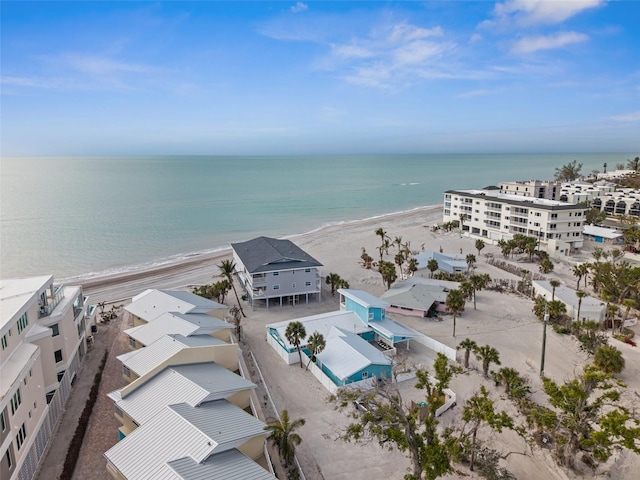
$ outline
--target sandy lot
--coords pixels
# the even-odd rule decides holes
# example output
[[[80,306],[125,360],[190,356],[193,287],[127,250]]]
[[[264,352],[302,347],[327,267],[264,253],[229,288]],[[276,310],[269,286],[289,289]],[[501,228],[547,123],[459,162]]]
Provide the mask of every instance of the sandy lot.
[[[338,297],[332,297],[326,287],[321,301],[289,306],[251,309],[244,303],[247,316],[243,324],[247,344],[257,360],[277,408],[287,408],[293,418],[304,417],[307,423],[299,430],[304,441],[299,448],[299,458],[308,479],[348,479],[353,480],[377,478],[402,479],[410,463],[400,452],[383,449],[376,444],[361,445],[347,444],[336,439],[340,430],[349,421],[348,412],[336,412],[327,401],[328,393],[310,373],[296,366],[287,366],[267,343],[265,324],[338,309]],[[374,233],[377,228],[383,227],[392,239],[399,236],[410,242],[412,250],[437,250],[442,247],[444,253],[474,253],[478,260],[477,271],[495,278],[513,279],[517,277],[487,264],[485,256],[488,252],[502,258],[498,248],[487,244],[480,257],[474,247],[475,240],[460,236],[457,232],[444,233],[432,232],[430,227],[441,219],[441,209],[426,209],[327,229],[291,239],[324,265],[323,275],[334,272],[347,280],[351,287],[379,295],[385,291],[380,275],[374,271],[363,269],[358,262],[363,246],[375,259],[380,239]],[[533,301],[518,295],[484,291],[478,293],[476,311],[469,302],[465,311],[457,320],[457,336],[453,339],[451,317],[439,321],[392,315],[397,320],[452,347],[468,336],[480,344],[490,344],[500,352],[502,365],[515,368],[530,378],[536,401],[545,399],[538,374],[541,354],[542,325],[532,313]],[[83,286],[94,302],[127,299],[147,288],[182,288],[212,282],[219,270],[214,266],[229,252],[217,256],[199,257],[188,263],[127,276],[96,280]],[[491,446],[504,454],[510,452],[527,453],[510,455],[504,464],[519,479],[566,479],[574,476],[556,467],[546,451],[532,450],[512,432],[488,436]],[[572,378],[588,360],[571,337],[556,334],[548,328],[545,374],[559,382]],[[452,384],[460,405],[483,384],[491,390],[500,408],[514,410],[489,381],[484,381],[472,356],[471,371],[456,378]],[[628,384],[625,402],[634,407],[640,399],[640,350],[611,340],[625,355],[627,367],[620,377]],[[639,455],[628,454],[598,471],[596,477],[616,478],[621,479],[633,478],[640,467]],[[557,263],[548,279],[556,278],[566,285],[575,286],[570,260]],[[435,353],[413,343],[408,355],[416,364],[429,365]],[[403,395],[407,401],[420,399],[410,380],[402,383]],[[457,407],[441,416],[443,425],[454,422],[461,409]],[[520,267],[538,271],[535,264],[517,263]],[[574,261],[590,259],[588,250]],[[392,261],[397,249],[392,247],[387,258]],[[445,478],[461,478],[458,473]],[[417,274],[428,276],[428,271]]]

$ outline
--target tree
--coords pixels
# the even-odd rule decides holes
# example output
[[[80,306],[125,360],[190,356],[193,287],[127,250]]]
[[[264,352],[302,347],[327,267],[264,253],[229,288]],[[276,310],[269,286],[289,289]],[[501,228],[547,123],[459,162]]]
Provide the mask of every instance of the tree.
[[[472,288],[473,297],[474,305],[474,310],[476,310],[476,293],[484,288],[489,284],[490,280],[490,276],[487,274],[483,274],[481,275],[473,275],[469,278],[469,282]]]
[[[310,335],[307,341],[307,348],[310,350],[311,354],[309,361],[306,367],[307,371],[311,362],[315,362],[315,357],[325,349],[326,345],[326,341],[323,335],[316,330],[314,333]]]
[[[295,449],[302,441],[301,437],[294,431],[307,422],[302,418],[291,421],[289,417],[288,409],[284,409],[281,413],[281,419],[273,421],[264,426],[264,430],[271,431],[271,440],[276,447],[282,460],[286,469],[293,461],[295,456]]]
[[[499,352],[495,348],[488,345],[484,345],[476,348],[474,352],[477,360],[482,362],[483,370],[483,376],[488,379],[488,375],[490,364],[493,363],[497,365],[502,364],[500,363]]]
[[[361,260],[361,264],[363,268],[367,269],[371,269],[373,264],[374,260],[366,251],[364,247],[362,249],[361,257],[360,255]]]
[[[434,278],[433,277],[434,272],[438,270],[439,266],[437,260],[434,258],[430,258],[427,263],[427,267],[430,272],[430,278]]]
[[[556,300],[555,299],[555,292],[557,287],[561,285],[560,281],[553,279],[555,280],[550,280],[550,285],[552,288],[552,301]]]
[[[395,266],[393,263],[387,261],[381,260],[377,265],[378,271],[381,275],[384,283],[388,290],[397,278],[397,274]]]
[[[464,295],[462,293],[459,289],[453,289],[448,292],[445,304],[449,311],[453,317],[453,336],[455,339],[456,321],[456,317],[460,315],[464,311],[465,301]]]
[[[469,359],[471,351],[474,351],[478,346],[476,342],[468,338],[467,338],[460,343],[457,348],[460,349],[464,349],[465,352],[464,357],[464,368],[468,370],[469,364]]]
[[[620,350],[615,347],[608,345],[602,345],[596,352],[594,358],[594,365],[607,374],[616,375],[620,373],[625,368],[625,360]]]
[[[349,288],[349,285],[347,281],[341,278],[338,274],[334,273],[329,273],[325,279],[325,283],[331,286],[331,293],[333,297],[335,295],[335,291],[339,288]]]
[[[470,253],[466,255],[466,262],[468,266],[468,271],[475,267],[476,259],[475,255],[474,255]]]
[[[575,180],[579,178],[581,174],[580,171],[583,165],[582,163],[578,163],[575,159],[574,161],[555,169],[555,180],[563,182],[570,182]]]
[[[640,167],[640,157],[636,156],[633,160],[627,160],[627,168],[636,171],[634,172],[638,172],[638,168]]]
[[[485,248],[485,242],[481,239],[476,239],[475,243],[475,247],[478,253],[478,257],[480,257],[481,251],[481,250]]]
[[[285,336],[290,343],[295,346],[299,354],[300,362],[300,367],[303,368],[300,345],[302,341],[306,336],[306,331],[304,326],[301,322],[297,321],[291,321],[287,326],[285,332]]]
[[[224,277],[228,281],[231,286],[233,290],[241,313],[243,317],[246,317],[242,308],[233,280],[233,276],[236,272],[236,266],[233,260],[228,259],[226,260],[222,260],[217,266],[220,271],[220,276]]]
[[[617,404],[620,394],[610,376],[591,365],[586,367],[582,375],[561,385],[546,377],[543,378],[543,387],[550,403],[557,411],[553,434],[556,446],[556,455],[560,463],[573,468],[579,451],[593,455],[597,461],[606,461],[615,450],[628,449],[640,454],[640,430],[637,419],[632,418],[626,409]],[[606,413],[602,413],[606,406]]]
[[[420,369],[416,371],[417,380],[415,387],[423,392],[426,403],[426,414],[421,415],[417,407],[412,407],[404,403],[395,375],[387,381],[376,383],[373,390],[366,391],[355,389],[341,388],[332,399],[338,409],[343,409],[359,398],[363,398],[371,406],[370,411],[356,417],[356,421],[348,425],[340,438],[346,441],[362,442],[377,441],[381,447],[394,447],[405,453],[411,462],[411,474],[405,476],[405,479],[416,480],[433,480],[452,471],[452,460],[459,442],[445,431],[438,429],[439,422],[436,417],[436,412],[444,403],[444,390],[448,388],[453,376],[460,372],[460,368],[449,364],[446,357],[439,353],[434,363],[434,376],[430,375],[426,370]]]
[[[402,267],[406,260],[405,255],[401,252],[399,252],[395,255],[394,260],[395,263],[398,267],[401,276],[403,271]]]
[[[580,285],[580,282],[582,278],[587,276],[589,271],[589,264],[587,263],[583,263],[573,267],[573,273],[577,278],[577,282],[576,289],[579,289]]]
[[[579,322],[575,325],[577,338],[580,343],[580,349],[584,351],[590,355],[594,355],[597,351],[600,348],[608,343],[608,337],[602,330],[602,325],[600,322],[593,320],[586,320]]]
[[[585,212],[585,221],[584,219],[585,224],[589,224],[597,226],[602,224],[607,217],[606,212],[601,210],[597,208],[591,208]]]
[[[513,420],[505,411],[496,412],[493,401],[489,397],[488,392],[484,386],[480,386],[480,392],[476,393],[466,401],[463,408],[462,420],[466,423],[463,427],[463,437],[471,435],[471,443],[470,448],[471,452],[470,465],[469,469],[473,472],[477,446],[477,433],[480,427],[485,423],[492,428],[500,432],[505,428],[514,428]],[[467,428],[470,430],[466,433]]]
[[[549,273],[554,270],[554,265],[552,261],[550,259],[546,258],[542,258],[539,263],[539,271],[545,274]]]
[[[586,292],[582,290],[578,290],[576,291],[576,295],[578,298],[578,305],[576,317],[575,321],[580,321],[580,312],[583,299],[583,298],[587,296]]]
[[[242,331],[241,320],[242,318],[239,306],[235,305],[229,309],[229,313],[231,314],[232,318],[235,328],[235,334],[239,342],[242,338]]]
[[[418,269],[418,260],[414,257],[410,258],[409,258],[405,272],[407,276],[413,276],[413,275]]]

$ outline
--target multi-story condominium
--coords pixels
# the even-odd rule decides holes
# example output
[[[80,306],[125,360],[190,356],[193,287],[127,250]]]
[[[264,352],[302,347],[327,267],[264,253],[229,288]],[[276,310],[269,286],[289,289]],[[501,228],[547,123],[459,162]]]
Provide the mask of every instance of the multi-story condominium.
[[[53,276],[41,276],[29,278],[0,280],[0,336],[1,340],[0,363],[0,455],[0,478],[27,480],[33,478],[65,405],[80,365],[86,353],[88,336],[92,333],[94,322],[94,307],[89,307],[81,287],[54,284]]]
[[[626,188],[621,188],[611,183],[600,181],[593,183],[571,183],[563,184],[560,195],[559,200],[564,202],[573,203],[582,203],[588,206],[605,212],[609,215],[615,215],[640,216],[640,189]]]
[[[499,186],[500,193],[527,197],[542,198],[553,200],[558,200],[561,184],[561,182],[553,181],[530,180],[528,181],[500,182]]]
[[[289,240],[282,240],[265,237],[259,237],[245,242],[232,244],[234,262],[239,279],[248,295],[250,303],[254,306],[256,300],[264,300],[268,308],[270,299],[278,299],[281,306],[287,300],[294,304],[298,303],[302,296],[308,304],[309,298],[314,296],[321,300],[321,278],[320,263]]]
[[[551,256],[568,255],[574,250],[583,247],[582,228],[586,207],[553,200],[512,195],[499,193],[498,187],[491,187],[481,190],[449,190],[444,193],[444,201],[443,218],[444,222],[461,220],[461,230],[471,236],[496,242],[502,239],[511,239],[515,233],[537,238],[539,242],[539,249],[544,250]]]

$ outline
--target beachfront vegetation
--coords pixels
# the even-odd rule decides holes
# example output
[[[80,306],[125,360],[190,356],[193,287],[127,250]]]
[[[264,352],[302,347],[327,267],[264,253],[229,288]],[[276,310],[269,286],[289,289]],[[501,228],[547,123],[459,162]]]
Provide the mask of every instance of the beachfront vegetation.
[[[607,217],[607,213],[596,208],[590,208],[585,212],[584,223],[587,224],[596,225],[594,226],[601,225]]]
[[[476,300],[477,292],[487,287],[491,283],[491,279],[489,274],[482,274],[480,275],[471,275],[468,282],[471,288],[471,293],[473,298],[474,306],[474,310],[476,310]]]
[[[448,292],[447,297],[445,303],[447,308],[449,312],[453,318],[453,336],[455,339],[456,333],[456,317],[461,315],[464,310],[465,303],[465,297],[462,291],[458,289],[453,289]]]
[[[300,363],[300,367],[303,368],[303,365],[300,346],[302,341],[306,336],[306,330],[304,326],[301,322],[297,321],[291,321],[287,326],[285,332],[285,336],[290,343],[295,346],[298,352],[299,356]]]
[[[552,261],[550,259],[545,257],[546,258],[541,258],[538,265],[541,273],[546,274],[550,273],[554,269],[554,265]]]
[[[367,253],[365,248],[363,247],[362,246],[360,259],[361,259],[360,263],[363,268],[367,269],[371,269],[374,263],[374,259]]]
[[[500,366],[500,359],[499,352],[495,348],[488,345],[478,346],[474,349],[474,354],[476,357],[476,359],[482,363],[483,376],[486,378],[489,378],[489,368],[492,363]]]
[[[616,375],[620,373],[625,367],[625,360],[620,350],[610,345],[604,345],[598,348],[594,356],[594,365],[607,374]]]
[[[307,344],[307,348],[309,349],[311,353],[309,361],[307,364],[306,369],[308,370],[310,364],[315,361],[317,355],[323,351],[326,347],[326,341],[323,335],[317,331],[314,331],[309,337]]]
[[[427,269],[428,269],[430,273],[430,277],[433,278],[434,272],[438,271],[439,266],[437,260],[434,258],[432,258],[428,260],[427,265]]]
[[[288,410],[282,410],[280,420],[275,420],[265,425],[264,429],[271,432],[270,439],[276,447],[286,469],[293,464],[296,446],[302,442],[302,438],[294,431],[305,424],[306,420],[302,418],[294,420],[290,420]]]
[[[381,274],[383,282],[388,290],[394,282],[395,282],[397,278],[397,274],[395,264],[384,260],[382,260],[376,264],[377,270]]]
[[[223,304],[225,300],[228,293],[231,289],[231,285],[226,278],[222,280],[209,285],[203,285],[196,287],[192,289],[192,293],[203,297],[209,299],[214,299],[219,303]]]
[[[464,339],[466,340],[461,341],[457,348],[458,349],[464,349],[464,368],[467,369],[469,368],[469,361],[470,353],[478,346],[476,342],[468,338]]]
[[[331,286],[331,293],[333,297],[337,289],[342,288],[349,289],[349,283],[345,280],[341,278],[338,274],[334,273],[329,273],[325,279],[325,283]]]
[[[478,253],[478,257],[480,256],[481,252],[481,250],[485,248],[485,242],[481,239],[476,239],[475,243],[475,247]]]
[[[221,261],[217,266],[220,271],[219,276],[224,277],[228,282],[231,286],[234,292],[237,302],[238,307],[243,317],[246,317],[241,305],[239,297],[233,281],[233,277],[236,273],[236,266],[234,261],[230,259],[226,259]]]
[[[568,182],[573,181],[577,179],[581,176],[581,169],[583,165],[582,163],[578,163],[575,159],[574,161],[562,166],[555,169],[555,180],[563,182]]]

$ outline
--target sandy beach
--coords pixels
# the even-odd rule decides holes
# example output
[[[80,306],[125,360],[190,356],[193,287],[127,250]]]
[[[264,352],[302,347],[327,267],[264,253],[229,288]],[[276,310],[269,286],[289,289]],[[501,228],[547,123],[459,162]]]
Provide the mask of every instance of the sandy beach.
[[[287,408],[293,418],[304,417],[308,423],[299,430],[303,441],[297,453],[307,479],[333,479],[368,480],[372,478],[402,479],[410,462],[400,452],[383,449],[376,444],[361,445],[347,444],[336,439],[352,412],[336,412],[326,400],[328,393],[308,371],[285,364],[266,342],[265,324],[338,309],[338,301],[324,284],[322,300],[291,306],[252,309],[244,302],[247,318],[243,321],[246,346],[255,356],[277,409]],[[379,296],[385,289],[378,272],[363,269],[358,262],[363,247],[375,259],[380,239],[374,231],[381,226],[393,240],[400,236],[415,251],[442,249],[445,253],[472,253],[477,256],[477,273],[487,273],[493,278],[516,280],[515,276],[486,263],[486,253],[503,258],[497,247],[487,244],[480,256],[474,247],[475,241],[456,232],[434,232],[431,227],[441,221],[441,207],[426,207],[409,212],[324,228],[308,234],[291,237],[293,241],[323,264],[323,276],[333,272],[347,280],[351,286]],[[415,317],[392,316],[397,320],[452,347],[468,336],[480,344],[490,344],[499,351],[502,365],[513,367],[529,377],[535,401],[544,401],[538,370],[540,361],[542,326],[532,313],[533,301],[520,295],[492,292],[479,292],[476,310],[468,303],[464,313],[457,321],[457,337],[453,338],[450,316],[438,322]],[[213,255],[195,257],[179,264],[131,274],[91,280],[82,285],[93,303],[102,301],[120,303],[148,288],[186,289],[217,280],[219,260],[230,257],[229,250]],[[482,432],[481,436],[503,455],[514,451],[502,463],[520,480],[579,478],[574,474],[555,466],[549,450],[533,449],[511,432],[500,434]],[[559,382],[572,378],[589,360],[572,337],[555,334],[550,328],[548,332],[545,374]],[[491,391],[498,407],[515,414],[515,409],[493,382],[483,379],[476,361],[472,359],[470,371],[456,378],[451,386],[458,395],[458,406],[483,385]],[[627,366],[620,377],[628,386],[622,400],[630,406],[636,405],[640,388],[640,355],[637,348],[610,340],[625,356]],[[632,472],[640,468],[639,455],[626,454],[612,459],[588,478],[633,478]],[[585,261],[590,255],[588,246],[579,256],[557,262],[554,271],[546,278],[560,280],[564,285],[576,286],[571,270],[573,260]],[[406,356],[414,363],[429,366],[436,354],[421,346],[413,344]],[[421,398],[410,380],[400,385],[406,400]],[[445,425],[456,423],[460,412],[458,408],[444,414],[441,421]],[[517,266],[537,272],[537,264],[519,262]],[[392,261],[397,249],[393,246],[385,258]],[[463,469],[468,478],[480,478]],[[421,270],[416,275],[428,276],[428,271]],[[234,299],[230,294],[226,302],[231,306]],[[461,478],[457,473],[442,478]]]

